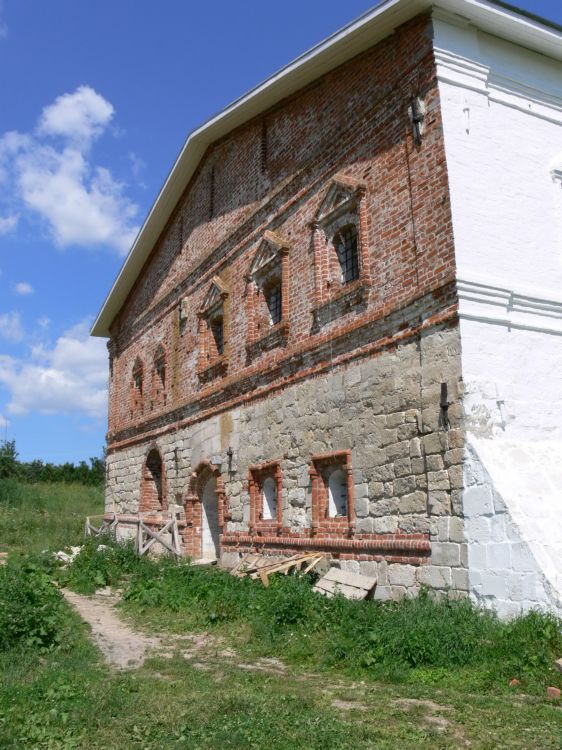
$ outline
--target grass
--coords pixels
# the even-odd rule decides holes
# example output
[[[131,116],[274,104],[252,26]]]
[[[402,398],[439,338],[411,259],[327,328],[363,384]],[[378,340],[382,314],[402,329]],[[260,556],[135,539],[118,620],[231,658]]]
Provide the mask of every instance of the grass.
[[[65,546],[80,544],[82,540],[85,516],[103,513],[103,488],[73,484],[53,483],[23,484],[13,480],[5,479],[0,481],[0,551],[37,553],[45,549],[61,549]]]
[[[28,628],[12,627],[10,642],[0,642],[0,750],[63,750],[188,748],[192,750],[267,748],[271,750],[368,750],[461,748],[562,748],[562,714],[560,704],[545,700],[544,684],[560,684],[551,668],[552,656],[561,645],[559,622],[534,615],[505,625],[463,603],[436,604],[428,598],[388,606],[317,598],[306,581],[278,576],[267,591],[259,583],[236,579],[220,572],[136,559],[130,548],[111,545],[98,553],[96,541],[87,546],[70,570],[56,570],[47,556],[21,557],[27,522],[31,520],[34,551],[80,540],[83,515],[98,511],[99,495],[81,487],[10,487],[11,502],[0,500],[0,533],[4,533],[6,516],[11,519],[9,541],[0,537],[12,554],[0,586],[0,606],[7,623],[29,622]],[[71,587],[86,592],[108,583],[126,588],[122,614],[147,631],[168,633],[167,655],[154,656],[139,670],[119,674],[107,668],[87,637],[87,629],[61,601],[51,581],[55,576]],[[195,657],[186,658],[184,641],[173,640],[173,633],[208,632],[206,649]],[[280,656],[288,666],[285,674],[257,670],[263,657]],[[70,519],[62,512],[75,497],[80,505]],[[511,677],[522,679],[520,688],[508,688]],[[28,637],[45,628],[43,641]],[[31,628],[30,611],[36,613],[35,630]]]

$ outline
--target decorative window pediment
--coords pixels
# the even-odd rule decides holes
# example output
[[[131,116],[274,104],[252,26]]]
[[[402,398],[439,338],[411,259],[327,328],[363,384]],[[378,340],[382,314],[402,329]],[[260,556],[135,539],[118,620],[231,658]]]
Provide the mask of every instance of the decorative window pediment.
[[[215,276],[212,281],[210,286],[204,298],[203,302],[199,311],[199,315],[204,315],[209,313],[219,305],[223,303],[228,296],[229,292],[226,286],[218,276]]]
[[[344,175],[338,174],[332,178],[331,183],[321,204],[316,216],[316,222],[323,223],[344,211],[351,211],[356,207],[357,203],[365,189],[362,183],[354,179]]]
[[[247,310],[247,352],[251,359],[266,350],[282,345],[286,341],[288,330],[288,262],[289,244],[282,236],[270,231],[266,231],[250,265],[246,288]]]
[[[259,276],[261,271],[267,271],[274,263],[279,261],[280,254],[289,249],[289,244],[280,236],[270,231],[266,231],[257,251],[254,256],[249,272],[251,276]]]
[[[315,276],[315,300],[314,311],[315,325],[320,326],[362,304],[370,282],[368,225],[364,185],[353,178],[338,173],[330,182],[311,227],[314,233],[313,237]]]
[[[199,321],[199,376],[202,381],[211,380],[226,373],[227,367],[226,344],[225,303],[230,293],[227,287],[219,277],[215,275],[206,293],[202,304],[198,311]]]

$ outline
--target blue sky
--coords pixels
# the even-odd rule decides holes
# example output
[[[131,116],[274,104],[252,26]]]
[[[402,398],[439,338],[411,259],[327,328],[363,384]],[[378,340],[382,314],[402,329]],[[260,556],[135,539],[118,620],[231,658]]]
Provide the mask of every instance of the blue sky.
[[[0,438],[15,438],[23,460],[78,461],[101,453],[106,426],[106,341],[88,338],[88,331],[135,235],[190,130],[292,59],[374,5],[368,0],[285,0],[280,4],[255,0],[192,2],[181,0],[0,0],[0,131]],[[519,6],[562,23],[562,3],[558,0],[520,0]]]

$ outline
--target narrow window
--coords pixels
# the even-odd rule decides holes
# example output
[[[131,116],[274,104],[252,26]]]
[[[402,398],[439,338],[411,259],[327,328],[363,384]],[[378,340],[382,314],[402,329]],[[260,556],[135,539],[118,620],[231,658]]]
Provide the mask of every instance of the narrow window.
[[[273,476],[268,476],[263,480],[262,487],[262,520],[276,520],[277,516],[277,482]]]
[[[282,290],[280,281],[276,281],[273,285],[269,286],[265,291],[265,297],[270,317],[270,325],[272,326],[276,325],[281,321],[282,315]]]
[[[217,316],[211,319],[210,324],[211,331],[216,350],[218,356],[222,356],[224,352],[224,322],[222,316]]]
[[[328,517],[343,517],[347,516],[347,474],[342,468],[336,468],[329,473],[328,484]]]
[[[142,395],[143,385],[143,375],[142,364],[137,361],[134,368],[133,373],[133,381],[135,389],[139,395]]]
[[[341,284],[347,284],[359,278],[358,243],[357,229],[352,223],[341,229],[334,237],[334,244],[341,270]]]
[[[161,388],[165,388],[166,376],[166,370],[165,355],[163,349],[159,346],[155,359],[155,371]]]

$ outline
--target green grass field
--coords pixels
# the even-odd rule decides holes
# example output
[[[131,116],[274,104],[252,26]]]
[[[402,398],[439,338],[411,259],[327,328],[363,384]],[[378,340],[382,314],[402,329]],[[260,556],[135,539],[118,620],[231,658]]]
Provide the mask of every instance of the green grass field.
[[[552,655],[562,641],[552,620],[530,617],[508,627],[469,609],[433,606],[430,600],[378,608],[373,604],[319,599],[304,580],[280,578],[266,591],[259,582],[239,581],[227,575],[164,562],[137,561],[127,548],[99,552],[90,543],[71,570],[59,571],[40,552],[80,541],[84,516],[100,511],[101,492],[76,486],[0,486],[0,549],[10,551],[10,561],[0,572],[0,748],[8,750],[84,750],[185,748],[191,750],[348,750],[495,748],[562,749],[562,704],[545,699],[544,685],[561,683],[551,667]],[[108,668],[87,636],[87,629],[62,601],[51,581],[56,579],[82,592],[108,582],[126,589],[120,613],[137,628],[164,636],[163,648],[138,670],[119,673]],[[194,651],[183,636],[196,632],[202,645]],[[509,688],[511,676],[522,680],[518,688]]]

